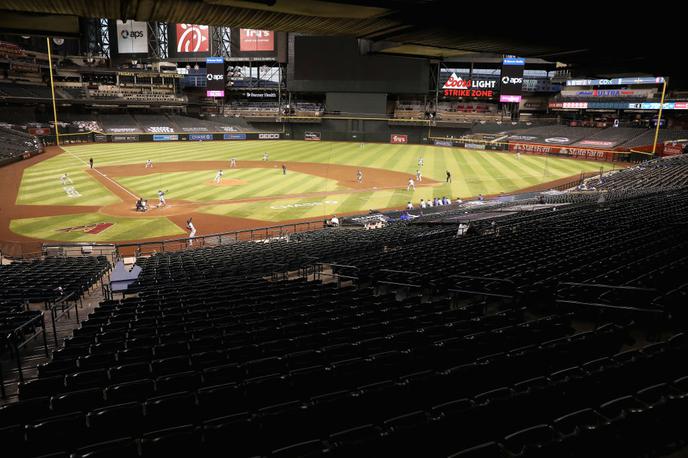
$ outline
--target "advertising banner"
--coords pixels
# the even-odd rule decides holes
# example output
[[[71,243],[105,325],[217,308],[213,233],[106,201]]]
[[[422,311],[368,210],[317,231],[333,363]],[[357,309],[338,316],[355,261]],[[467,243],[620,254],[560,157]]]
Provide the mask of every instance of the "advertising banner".
[[[434,140],[434,142],[433,142],[435,146],[450,147],[454,146],[453,145],[453,142],[445,140]]]
[[[154,135],[153,136],[153,141],[175,141],[179,140],[179,136],[175,134],[174,135],[164,134],[156,134]]]
[[[280,139],[280,133],[261,133],[259,134],[258,135],[258,139],[263,140],[273,140]]]
[[[208,141],[213,140],[213,135],[211,134],[189,134],[188,136],[188,140],[193,141]]]
[[[94,134],[94,142],[99,143],[106,143],[108,140],[107,135],[101,134]]]
[[[142,21],[135,21],[129,20],[125,22],[118,20],[116,22],[117,44],[119,54],[131,54],[135,53],[148,54],[148,34],[147,23]]]
[[[491,98],[495,96],[495,89],[497,85],[497,81],[495,80],[481,79],[465,80],[454,73],[453,72],[443,85],[444,97],[463,97],[486,98]]]
[[[405,134],[391,134],[390,139],[390,143],[395,144],[407,144],[408,142],[408,136]]]
[[[207,25],[183,24],[176,24],[176,49],[177,53],[201,53],[209,51],[209,29]]]
[[[137,135],[112,135],[111,138],[112,142],[138,142],[139,140],[139,136]]]
[[[486,145],[482,143],[470,143],[468,142],[464,144],[465,149],[484,150],[486,149]]]
[[[684,149],[688,146],[688,140],[680,140],[676,141],[665,141],[662,156],[671,156],[683,154]]]
[[[577,143],[576,146],[595,147],[605,148],[609,148],[615,146],[616,142],[609,141],[589,140],[584,140]]]
[[[309,141],[321,141],[321,134],[320,132],[306,131],[304,134],[304,140]]]
[[[624,78],[604,79],[586,79],[570,80],[566,81],[566,86],[590,86],[613,85],[630,85],[651,84],[651,85],[664,83],[664,77],[622,77]]]
[[[223,135],[223,139],[226,140],[246,140],[246,134],[244,133],[226,133],[224,134]]]
[[[50,128],[28,128],[27,131],[30,134],[36,136],[45,136],[50,135]]]
[[[607,160],[607,155],[606,151],[589,148],[582,148],[566,146],[545,145],[535,144],[513,143],[509,143],[508,150],[512,152],[521,152],[535,154],[548,154],[596,160]]]
[[[516,103],[521,101],[522,96],[523,78],[525,63],[525,59],[519,58],[505,58],[502,65],[500,83],[500,102],[507,103]]]
[[[240,35],[240,51],[245,52],[251,52],[260,51],[271,52],[275,50],[275,35],[273,31],[267,30],[247,29],[239,29]]]
[[[220,57],[208,57],[206,60],[206,75],[207,81],[206,90],[206,97],[224,97],[225,93],[225,69],[224,58]]]

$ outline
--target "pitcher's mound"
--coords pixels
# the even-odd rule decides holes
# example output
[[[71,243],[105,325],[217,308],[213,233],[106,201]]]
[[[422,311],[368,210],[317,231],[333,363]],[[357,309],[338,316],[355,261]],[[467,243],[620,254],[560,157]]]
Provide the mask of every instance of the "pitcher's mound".
[[[234,186],[247,184],[247,180],[237,179],[223,179],[219,184],[217,183],[213,180],[210,181],[210,184],[214,186]]]

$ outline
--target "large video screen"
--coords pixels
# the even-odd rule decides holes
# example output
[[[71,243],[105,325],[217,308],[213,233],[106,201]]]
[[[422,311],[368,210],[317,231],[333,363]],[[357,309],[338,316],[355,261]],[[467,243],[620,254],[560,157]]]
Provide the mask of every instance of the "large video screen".
[[[521,58],[505,58],[502,65],[500,85],[500,102],[505,102],[509,103],[514,102],[516,103],[521,101],[522,95],[523,78],[525,63],[525,59]]]
[[[424,93],[429,90],[429,65],[426,59],[374,54],[362,54],[356,38],[309,36],[296,36],[294,40],[294,50],[293,59],[290,58],[288,88],[294,90],[317,92]]]

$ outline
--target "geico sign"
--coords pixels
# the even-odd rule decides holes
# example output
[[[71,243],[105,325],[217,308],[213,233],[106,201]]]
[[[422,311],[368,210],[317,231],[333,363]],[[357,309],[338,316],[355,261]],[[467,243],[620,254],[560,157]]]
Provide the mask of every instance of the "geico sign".
[[[472,88],[476,89],[495,89],[497,81],[491,80],[465,80],[460,77],[457,77],[455,73],[453,73],[448,79],[443,86],[443,89],[468,89]]]
[[[504,76],[501,80],[502,84],[522,84],[523,82],[523,78],[512,77]]]
[[[262,133],[258,135],[259,140],[260,139],[278,139],[280,138],[280,134],[278,133]]]
[[[210,81],[217,81],[222,80],[224,75],[222,74],[214,74],[208,73],[207,76],[207,80]]]
[[[143,38],[143,31],[139,31],[133,30],[130,31],[125,29],[121,31],[121,35],[122,39],[130,39],[128,38],[134,39]]]

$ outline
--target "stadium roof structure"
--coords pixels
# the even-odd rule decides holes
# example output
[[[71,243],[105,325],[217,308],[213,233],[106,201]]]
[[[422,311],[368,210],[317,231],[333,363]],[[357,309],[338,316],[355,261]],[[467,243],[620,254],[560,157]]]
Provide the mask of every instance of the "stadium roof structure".
[[[477,52],[517,55],[573,64],[579,74],[607,76],[626,72],[682,76],[684,66],[677,52],[682,28],[665,21],[655,23],[651,17],[643,13],[643,5],[597,5],[592,9],[573,3],[563,5],[550,2],[464,2],[457,0],[336,0],[331,1],[299,0],[1,0],[0,8],[0,31],[22,30],[67,35],[79,34],[78,18],[83,17],[190,23],[330,35],[352,36],[370,40],[367,51],[438,58],[456,57]],[[637,17],[625,22],[623,16],[629,13]]]

